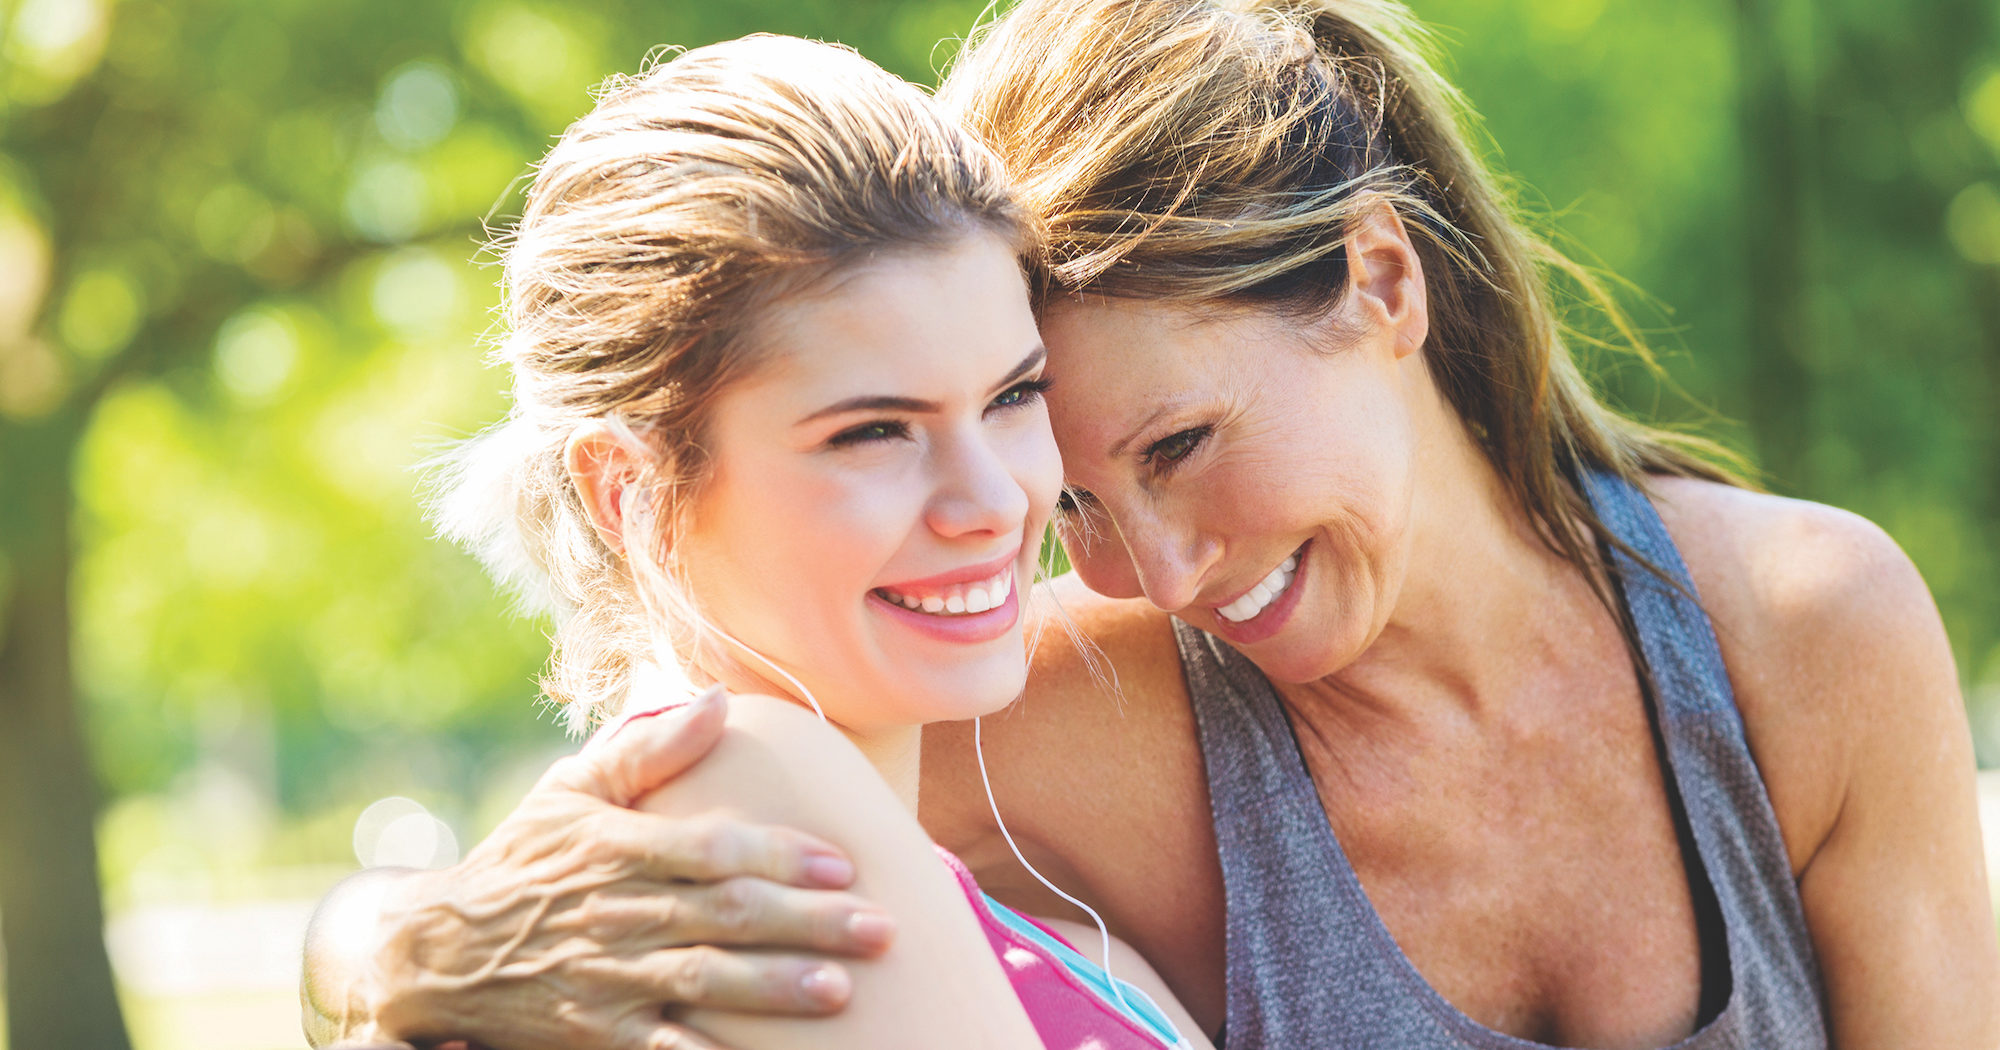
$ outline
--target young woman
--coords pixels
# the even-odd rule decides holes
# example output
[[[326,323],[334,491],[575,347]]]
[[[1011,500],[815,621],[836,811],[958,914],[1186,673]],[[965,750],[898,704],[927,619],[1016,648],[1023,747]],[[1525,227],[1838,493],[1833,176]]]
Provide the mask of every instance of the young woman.
[[[595,749],[615,747],[691,694],[672,680],[725,687],[738,695],[722,743],[659,809],[679,813],[718,805],[831,838],[868,868],[857,888],[893,907],[905,931],[892,948],[852,971],[866,1004],[819,1025],[717,1014],[691,1023],[760,1046],[1177,1048],[1192,1025],[1141,963],[1121,949],[1114,978],[1053,930],[983,897],[960,864],[934,851],[915,820],[921,725],[994,713],[1019,696],[1026,673],[1023,607],[1062,474],[1041,397],[1043,356],[1018,261],[1031,233],[989,152],[940,117],[921,93],[842,48],[760,36],[696,50],[612,87],[546,156],[506,251],[507,332],[500,349],[515,378],[511,418],[456,453],[440,515],[446,531],[474,548],[501,579],[555,606],[560,627],[546,691],[582,724],[625,716]],[[393,887],[418,959],[476,959],[467,969],[410,985],[364,973],[310,988],[314,1038],[468,1039],[497,1048],[562,1039],[662,1048],[675,1038],[652,987],[696,980],[701,955],[643,942],[627,953],[565,954],[558,913],[589,937],[620,926],[645,904],[647,885],[612,870],[565,865],[576,839],[632,847],[632,824],[600,818],[531,835],[517,819],[442,881]],[[521,1010],[523,987],[582,987],[564,1011]],[[316,929],[314,955],[340,949],[338,915]],[[496,884],[465,874],[498,865],[517,874]],[[714,697],[677,717],[718,718]]]

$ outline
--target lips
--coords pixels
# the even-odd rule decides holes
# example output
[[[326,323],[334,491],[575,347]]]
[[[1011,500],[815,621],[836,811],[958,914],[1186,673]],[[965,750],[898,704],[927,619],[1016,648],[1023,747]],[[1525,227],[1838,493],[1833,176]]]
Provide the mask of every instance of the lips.
[[[1250,590],[1232,602],[1217,609],[1218,615],[1232,623],[1240,623],[1251,619],[1260,613],[1288,588],[1296,574],[1298,558],[1294,555],[1288,557]]]
[[[935,616],[957,616],[983,613],[1003,605],[1011,594],[1013,586],[1013,567],[1010,563],[992,576],[966,583],[936,584],[905,584],[894,587],[877,588],[873,593],[884,600],[912,611]]]
[[[1019,621],[1019,592],[1014,580],[1022,550],[995,559],[926,578],[880,586],[867,592],[870,604],[894,620],[927,637],[941,641],[964,644],[990,641],[1007,635]]]
[[[1248,591],[1216,610],[1212,630],[1226,641],[1239,646],[1252,644],[1270,637],[1280,631],[1297,605],[1302,586],[1299,579],[1305,575],[1306,555],[1311,541],[1295,551]],[[1243,614],[1240,619],[1232,619],[1232,614]]]

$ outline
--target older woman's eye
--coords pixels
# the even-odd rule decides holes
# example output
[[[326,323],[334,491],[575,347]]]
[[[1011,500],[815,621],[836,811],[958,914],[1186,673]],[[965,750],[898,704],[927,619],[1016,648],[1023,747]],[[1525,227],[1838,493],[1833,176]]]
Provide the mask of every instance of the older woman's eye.
[[[1148,448],[1144,456],[1146,463],[1158,469],[1169,469],[1195,451],[1210,434],[1213,428],[1206,426],[1200,426],[1177,432],[1156,442]]]
[[[1095,496],[1086,490],[1074,487],[1065,487],[1058,496],[1057,510],[1064,514],[1075,514],[1087,506],[1094,506],[1097,501]]]

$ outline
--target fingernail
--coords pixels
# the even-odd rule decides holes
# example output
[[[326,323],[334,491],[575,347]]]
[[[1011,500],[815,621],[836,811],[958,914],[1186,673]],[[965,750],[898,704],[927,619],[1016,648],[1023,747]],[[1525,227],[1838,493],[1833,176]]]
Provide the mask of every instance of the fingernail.
[[[886,947],[894,932],[894,922],[887,914],[873,911],[859,911],[850,916],[847,924],[849,935],[863,946],[874,948]]]
[[[683,719],[691,718],[701,710],[715,703],[727,693],[723,686],[717,684],[690,700],[675,699],[649,708],[626,713],[604,725],[592,739],[592,743],[611,739],[634,723],[667,714],[674,714]]]
[[[844,969],[833,965],[820,965],[807,972],[801,980],[801,989],[807,999],[825,1006],[837,1006],[843,1004],[851,993],[851,983]]]
[[[831,855],[816,855],[805,860],[804,872],[807,881],[818,886],[837,889],[847,887],[856,875],[852,864],[843,857]]]

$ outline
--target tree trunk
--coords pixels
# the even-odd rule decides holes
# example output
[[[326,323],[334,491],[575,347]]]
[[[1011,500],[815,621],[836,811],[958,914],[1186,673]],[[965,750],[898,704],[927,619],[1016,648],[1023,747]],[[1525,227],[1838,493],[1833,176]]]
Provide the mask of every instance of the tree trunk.
[[[1786,0],[1737,0],[1738,28],[1739,111],[1744,179],[1743,239],[1749,314],[1749,405],[1759,464],[1776,490],[1796,495],[1805,490],[1814,382],[1804,363],[1809,352],[1810,318],[1805,289],[1807,191],[1802,122],[1793,89],[1781,25]]]
[[[16,1050],[120,1050],[129,1046],[106,952],[95,833],[97,787],[80,720],[71,659],[72,461],[82,422],[77,415],[67,413],[34,425],[0,425],[0,474],[6,509],[1,511],[11,575],[0,633],[0,942],[4,942],[9,1045]]]

